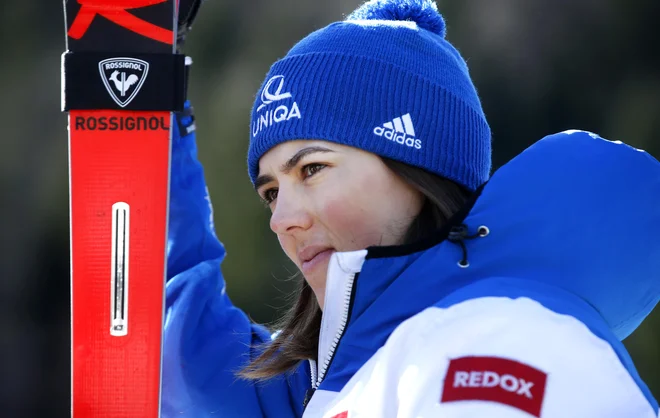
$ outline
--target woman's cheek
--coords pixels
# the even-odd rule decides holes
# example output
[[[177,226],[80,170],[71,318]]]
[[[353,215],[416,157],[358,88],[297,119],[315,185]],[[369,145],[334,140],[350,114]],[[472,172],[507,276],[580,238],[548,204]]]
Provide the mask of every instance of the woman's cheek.
[[[378,215],[363,205],[358,196],[325,196],[323,206],[320,210],[320,215],[321,221],[337,242],[337,249],[341,251],[349,251],[362,249],[371,245],[377,245],[380,239],[381,229],[378,225]]]

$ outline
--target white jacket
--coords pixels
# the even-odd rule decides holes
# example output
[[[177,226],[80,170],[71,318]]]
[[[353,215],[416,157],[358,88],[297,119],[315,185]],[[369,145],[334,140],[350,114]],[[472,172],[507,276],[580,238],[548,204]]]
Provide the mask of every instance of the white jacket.
[[[609,344],[592,334],[586,326],[571,316],[557,314],[526,298],[515,299],[487,297],[466,301],[446,309],[430,308],[401,324],[391,335],[387,342],[353,377],[339,394],[321,411],[314,411],[311,402],[304,418],[474,418],[478,417],[497,418],[654,418],[658,416],[644,396]]]

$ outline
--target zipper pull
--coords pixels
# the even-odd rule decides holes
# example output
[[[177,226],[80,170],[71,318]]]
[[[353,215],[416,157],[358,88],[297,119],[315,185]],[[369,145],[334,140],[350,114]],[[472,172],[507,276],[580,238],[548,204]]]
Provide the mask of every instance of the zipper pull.
[[[311,388],[306,391],[303,403],[303,412],[306,408],[306,407],[311,399],[316,390],[315,388]]]

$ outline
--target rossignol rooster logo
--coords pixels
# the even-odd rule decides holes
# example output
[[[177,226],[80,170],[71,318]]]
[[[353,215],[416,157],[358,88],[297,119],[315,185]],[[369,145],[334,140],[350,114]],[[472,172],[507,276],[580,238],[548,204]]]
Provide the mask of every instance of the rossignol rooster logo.
[[[99,62],[99,69],[102,80],[108,92],[114,101],[121,107],[125,107],[135,98],[147,77],[149,67],[149,63],[145,61],[133,58],[111,58]]]

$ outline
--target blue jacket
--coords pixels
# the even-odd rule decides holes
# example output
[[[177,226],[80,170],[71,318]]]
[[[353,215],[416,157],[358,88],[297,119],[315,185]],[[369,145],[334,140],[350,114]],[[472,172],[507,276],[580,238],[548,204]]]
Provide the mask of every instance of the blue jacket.
[[[172,154],[168,254],[168,274],[164,336],[162,411],[163,417],[301,417],[305,393],[314,393],[310,408],[320,393],[338,393],[402,323],[430,307],[449,308],[465,301],[488,297],[530,298],[550,311],[576,318],[594,335],[608,343],[656,415],[659,407],[638,375],[621,341],[631,333],[653,309],[660,297],[660,164],[648,154],[623,144],[607,141],[590,132],[570,131],[545,137],[498,170],[463,211],[432,239],[410,245],[370,248],[352,253],[334,254],[331,269],[343,269],[329,296],[347,303],[325,303],[318,369],[315,362],[303,362],[295,372],[260,385],[237,379],[233,373],[255,355],[250,346],[270,340],[270,332],[249,320],[228,298],[220,268],[225,252],[213,229],[212,210],[200,163],[196,158],[195,132],[182,137],[175,128]],[[490,231],[486,237],[474,237],[481,225]],[[314,408],[321,410],[327,402],[320,400]],[[457,264],[460,260],[470,264],[466,269]],[[191,124],[190,118],[182,118],[183,125]]]

